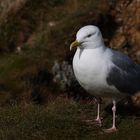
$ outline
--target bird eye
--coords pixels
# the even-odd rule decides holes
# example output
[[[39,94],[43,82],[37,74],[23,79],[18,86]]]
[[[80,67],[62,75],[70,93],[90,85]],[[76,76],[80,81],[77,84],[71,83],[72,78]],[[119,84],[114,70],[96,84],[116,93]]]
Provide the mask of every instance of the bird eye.
[[[96,32],[92,33],[91,33],[87,35],[88,38],[95,34]]]
[[[86,37],[91,37],[93,35],[91,34],[90,34]]]

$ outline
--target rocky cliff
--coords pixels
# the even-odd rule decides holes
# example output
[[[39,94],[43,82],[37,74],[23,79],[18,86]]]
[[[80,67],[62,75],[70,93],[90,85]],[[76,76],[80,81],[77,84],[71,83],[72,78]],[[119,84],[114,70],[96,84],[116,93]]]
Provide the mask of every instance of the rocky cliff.
[[[134,59],[140,63],[140,1],[138,0],[117,0],[119,1],[111,0],[113,1],[109,1],[108,4],[109,7],[107,12],[112,16],[116,24],[116,28],[114,33],[110,42],[110,46],[114,48],[121,49],[122,49],[127,53],[133,57]],[[110,26],[112,26],[111,24]]]

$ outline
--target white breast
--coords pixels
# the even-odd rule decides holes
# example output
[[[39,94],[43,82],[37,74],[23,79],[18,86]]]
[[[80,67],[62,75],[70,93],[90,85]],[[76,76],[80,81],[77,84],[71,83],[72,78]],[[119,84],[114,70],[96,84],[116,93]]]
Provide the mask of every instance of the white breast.
[[[73,62],[73,67],[75,75],[81,86],[91,94],[95,95],[96,96],[110,96],[110,93],[112,97],[112,93],[113,91],[115,95],[118,92],[117,89],[107,84],[106,79],[108,73],[111,66],[110,64],[111,64],[109,57],[109,54],[102,52],[105,51],[101,48],[91,49],[84,49],[83,52],[79,52],[82,51],[78,48],[74,57]],[[104,56],[105,55],[107,56]],[[107,93],[109,94],[106,94]]]

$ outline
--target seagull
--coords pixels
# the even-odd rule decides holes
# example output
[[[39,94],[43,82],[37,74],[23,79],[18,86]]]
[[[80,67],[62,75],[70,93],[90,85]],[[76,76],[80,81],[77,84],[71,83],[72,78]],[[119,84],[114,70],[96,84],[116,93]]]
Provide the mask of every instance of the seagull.
[[[113,118],[112,127],[108,129],[104,129],[104,131],[110,133],[110,132],[114,132],[118,130],[116,127],[115,121],[116,109],[116,103],[118,100],[123,98],[127,96],[132,96],[136,93],[140,91],[140,65],[139,65],[134,62],[126,55],[118,51],[112,49],[105,46],[102,36],[102,35],[98,27],[92,25],[88,25],[83,27],[77,32],[75,41],[71,43],[70,48],[71,51],[73,48],[77,48],[76,52],[73,59],[73,68],[75,76],[80,85],[89,93],[92,95],[94,95],[97,99],[101,97],[108,97],[112,99],[113,103],[112,110],[113,114]],[[97,116],[96,121],[101,124],[100,109],[100,104],[98,101],[97,112]]]

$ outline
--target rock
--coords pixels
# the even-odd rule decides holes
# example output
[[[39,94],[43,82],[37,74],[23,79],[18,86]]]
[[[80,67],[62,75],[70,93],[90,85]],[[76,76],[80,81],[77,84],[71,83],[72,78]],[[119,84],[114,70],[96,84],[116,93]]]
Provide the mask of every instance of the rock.
[[[134,53],[133,49],[135,46],[139,46],[137,47],[140,48],[140,7],[140,0],[120,0],[112,2],[106,1],[107,4],[108,2],[108,9],[107,7],[106,13],[113,17],[114,21],[115,21],[116,25],[114,29],[113,37],[111,38],[110,43],[109,43],[111,47],[121,49],[127,48],[128,52],[128,54],[130,54],[135,53],[132,55],[137,56],[138,56],[136,50]],[[139,57],[135,57],[136,59],[137,62],[139,58]],[[105,8],[103,8],[103,12],[104,10]],[[139,48],[138,51],[140,50]]]
[[[140,63],[140,48],[136,53],[136,57],[139,63]]]
[[[116,33],[113,37],[109,45],[110,45],[111,49],[112,48],[118,49],[121,48],[126,45],[127,42],[125,36],[119,33]]]
[[[134,96],[133,95],[132,100],[134,104],[134,105],[140,107],[140,92],[139,92]]]
[[[51,27],[55,27],[56,26],[56,22],[54,21],[50,21],[49,23],[48,21],[48,26]]]

